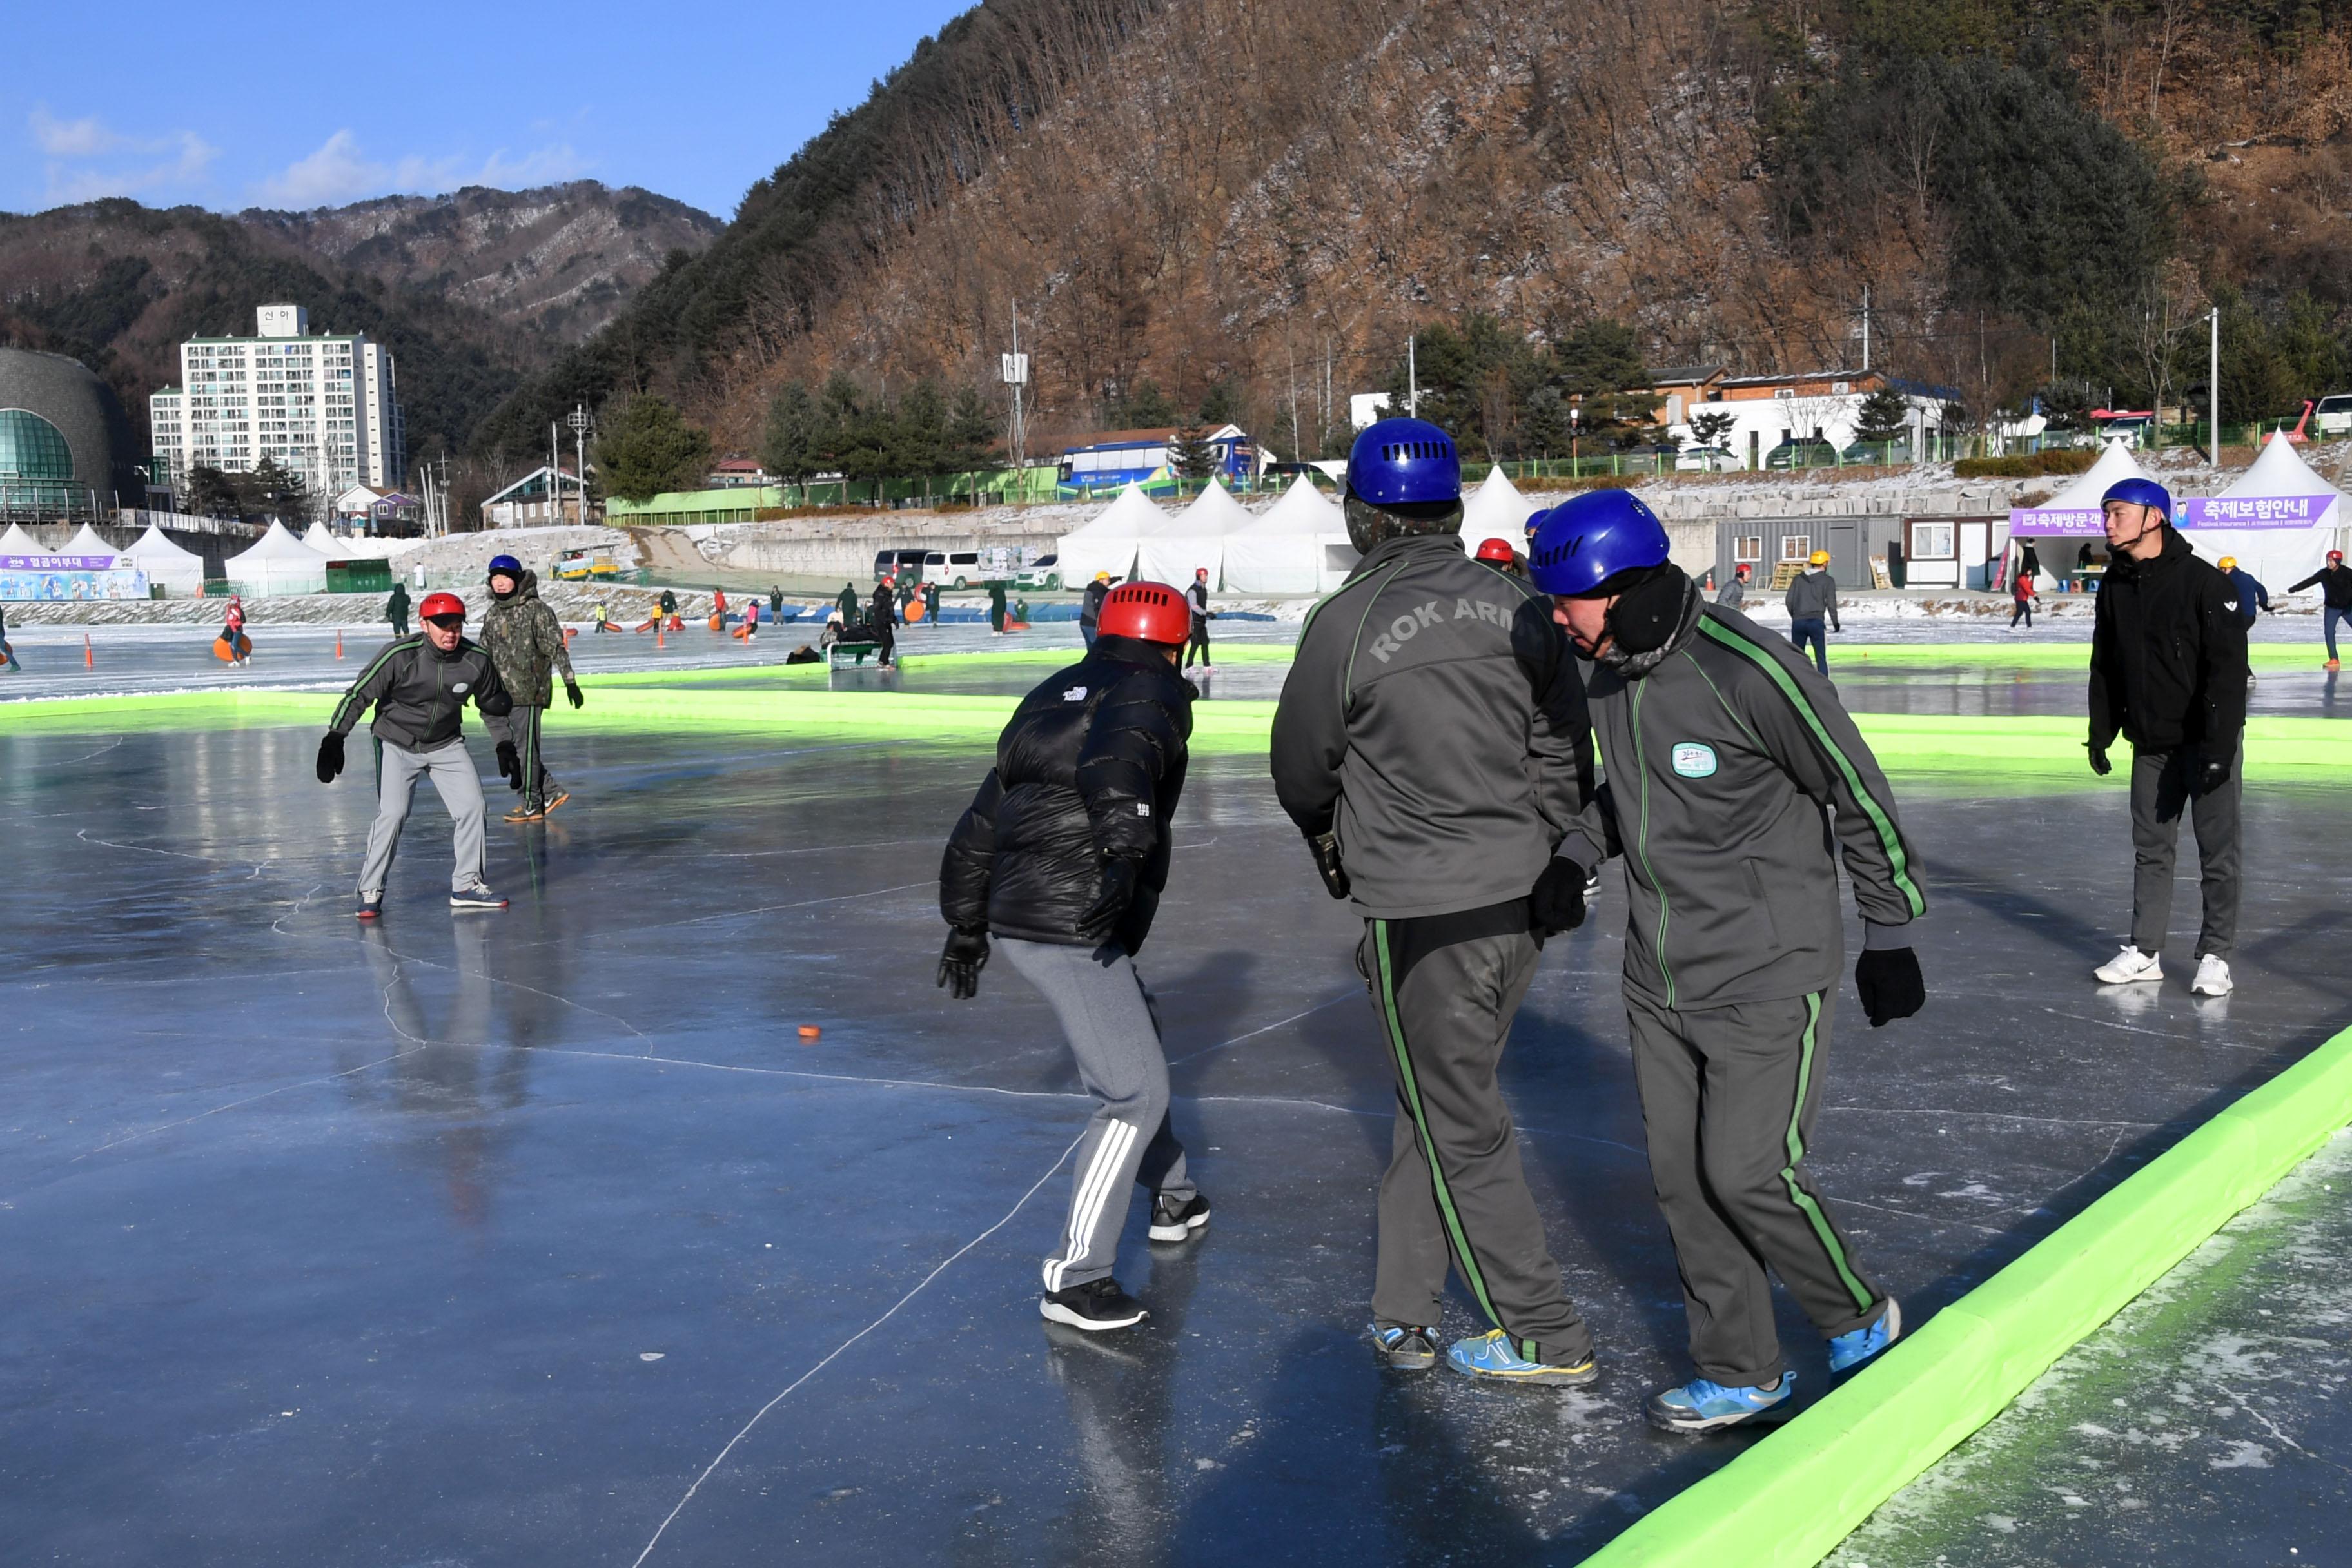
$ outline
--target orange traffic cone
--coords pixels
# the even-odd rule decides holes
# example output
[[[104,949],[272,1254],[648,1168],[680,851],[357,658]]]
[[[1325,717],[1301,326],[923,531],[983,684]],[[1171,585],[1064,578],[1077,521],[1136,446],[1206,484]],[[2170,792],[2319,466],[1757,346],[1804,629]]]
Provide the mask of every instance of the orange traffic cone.
[[[85,667],[94,668],[94,656],[89,634],[85,633]]]
[[[563,629],[563,635],[566,647],[568,648],[572,639],[577,634],[577,627],[566,626]]]
[[[344,657],[341,635],[339,627],[336,634],[335,656],[338,660],[341,660]]]
[[[656,648],[661,650],[665,646],[665,631],[662,626],[656,626]]]

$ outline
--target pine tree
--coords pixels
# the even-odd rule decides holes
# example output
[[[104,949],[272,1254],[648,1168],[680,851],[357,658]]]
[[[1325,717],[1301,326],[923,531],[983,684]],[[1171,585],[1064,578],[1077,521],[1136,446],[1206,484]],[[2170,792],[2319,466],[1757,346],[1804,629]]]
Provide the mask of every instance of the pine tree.
[[[1907,398],[1892,387],[1882,387],[1867,395],[1857,407],[1854,433],[1858,440],[1874,444],[1890,442],[1902,437],[1910,426],[1911,417]]]
[[[1209,429],[1204,426],[1194,426],[1179,431],[1171,447],[1171,462],[1181,477],[1187,479],[1204,480],[1215,475],[1219,468],[1222,454],[1220,447],[1209,439]]]
[[[769,471],[784,483],[803,487],[823,467],[824,446],[822,423],[814,399],[803,384],[794,380],[779,390],[772,401],[761,453],[761,461]]]
[[[595,460],[612,496],[643,502],[664,491],[698,489],[709,472],[712,444],[708,432],[686,423],[673,405],[658,395],[640,395],[626,404],[596,445]]]

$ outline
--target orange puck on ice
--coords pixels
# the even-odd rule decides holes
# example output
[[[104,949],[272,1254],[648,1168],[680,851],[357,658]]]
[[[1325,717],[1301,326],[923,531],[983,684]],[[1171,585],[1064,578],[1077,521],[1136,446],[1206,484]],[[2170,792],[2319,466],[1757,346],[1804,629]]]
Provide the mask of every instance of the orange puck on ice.
[[[805,1041],[814,1041],[820,1037],[821,1032],[820,1026],[810,1025],[803,1025],[798,1027],[799,1037]]]

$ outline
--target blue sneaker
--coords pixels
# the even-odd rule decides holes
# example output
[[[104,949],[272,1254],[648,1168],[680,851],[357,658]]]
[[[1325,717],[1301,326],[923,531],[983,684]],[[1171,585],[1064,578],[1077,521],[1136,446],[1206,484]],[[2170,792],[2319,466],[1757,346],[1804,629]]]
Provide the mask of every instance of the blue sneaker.
[[[1436,1351],[1432,1331],[1423,1328],[1386,1324],[1375,1321],[1370,1329],[1377,1353],[1388,1367],[1402,1371],[1427,1371],[1436,1363]]]
[[[1590,1384],[1598,1379],[1597,1367],[1591,1356],[1574,1365],[1545,1363],[1522,1356],[1506,1331],[1499,1329],[1456,1342],[1448,1352],[1448,1361],[1458,1371],[1473,1375],[1511,1382],[1572,1386]]]
[[[1874,1322],[1832,1338],[1830,1342],[1829,1366],[1832,1373],[1840,1373],[1861,1364],[1881,1352],[1899,1338],[1902,1327],[1899,1304],[1891,1297],[1886,1300],[1885,1310]]]
[[[1787,1407],[1793,1387],[1794,1373],[1784,1372],[1774,1385],[1726,1386],[1702,1377],[1653,1395],[1645,1404],[1645,1414],[1651,1425],[1670,1432],[1695,1433],[1709,1431],[1755,1418],[1778,1420],[1791,1413]]]

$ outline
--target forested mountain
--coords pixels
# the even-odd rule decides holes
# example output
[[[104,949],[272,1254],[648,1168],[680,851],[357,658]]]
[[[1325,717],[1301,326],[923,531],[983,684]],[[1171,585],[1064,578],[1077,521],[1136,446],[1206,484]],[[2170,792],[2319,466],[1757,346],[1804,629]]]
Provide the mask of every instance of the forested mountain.
[[[847,374],[876,402],[923,378],[990,395],[1016,302],[1034,359],[1038,438],[1114,422],[1143,394],[1186,413],[1213,399],[1282,446],[1325,444],[1349,392],[1391,383],[1408,331],[1444,324],[1459,342],[1500,334],[1528,374],[1480,361],[1456,395],[1485,409],[1483,434],[1505,448],[1566,343],[1621,325],[1648,364],[1719,361],[1750,373],[1858,362],[1866,289],[1874,363],[1949,388],[1977,418],[2035,393],[2137,405],[2202,384],[2201,311],[2225,311],[2225,418],[2282,412],[2344,374],[2352,271],[2336,263],[2352,224],[2352,18],[2340,0],[2256,0],[2225,8],[2177,0],[1729,0],[1602,7],[1569,0],[992,0],[951,24],[748,195],[737,221],[709,250],[656,278],[611,326],[557,363],[483,428],[483,446],[525,445],[556,408],[653,390],[671,396],[731,450],[752,450],[777,392]]]
[[[471,189],[439,197],[395,197],[299,214],[254,210],[229,217],[189,206],[162,211],[116,198],[24,216],[0,215],[0,343],[47,349],[83,359],[115,386],[143,438],[148,393],[177,377],[176,344],[192,334],[252,332],[256,305],[279,300],[307,306],[314,331],[363,331],[394,348],[413,453],[467,448],[480,420],[566,344],[599,330],[644,282],[710,238],[721,226],[706,215],[647,193],[581,182],[522,194]]]

